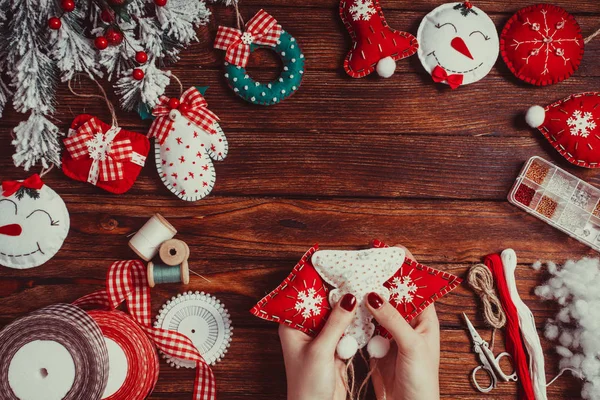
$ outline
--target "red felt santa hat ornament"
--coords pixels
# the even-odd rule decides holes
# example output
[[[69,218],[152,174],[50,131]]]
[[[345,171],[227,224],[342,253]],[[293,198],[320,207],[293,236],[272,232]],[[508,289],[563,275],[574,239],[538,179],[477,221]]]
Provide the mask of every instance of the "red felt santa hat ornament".
[[[588,168],[600,168],[600,128],[597,123],[600,119],[600,92],[585,92],[585,93],[575,94],[546,107],[534,106],[527,111],[525,118],[528,125],[539,130],[558,152],[570,162],[575,165]]]

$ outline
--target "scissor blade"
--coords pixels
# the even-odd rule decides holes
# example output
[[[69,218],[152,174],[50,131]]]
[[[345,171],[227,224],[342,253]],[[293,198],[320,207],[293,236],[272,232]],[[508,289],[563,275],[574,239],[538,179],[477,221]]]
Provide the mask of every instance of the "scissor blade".
[[[470,321],[465,313],[463,311],[463,317],[467,325],[470,334],[474,343],[476,344],[480,344],[484,341],[482,339]]]

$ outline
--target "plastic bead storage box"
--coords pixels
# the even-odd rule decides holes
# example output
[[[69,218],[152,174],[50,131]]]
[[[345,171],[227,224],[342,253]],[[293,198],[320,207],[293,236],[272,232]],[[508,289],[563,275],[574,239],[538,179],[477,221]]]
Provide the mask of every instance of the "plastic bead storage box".
[[[508,196],[509,202],[598,251],[600,251],[600,190],[545,160],[535,155],[525,164]]]

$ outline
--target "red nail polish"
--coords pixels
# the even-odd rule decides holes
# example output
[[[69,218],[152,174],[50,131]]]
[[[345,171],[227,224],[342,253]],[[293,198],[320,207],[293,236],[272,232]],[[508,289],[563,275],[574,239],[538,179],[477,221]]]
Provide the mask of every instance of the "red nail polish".
[[[370,292],[368,296],[368,301],[371,306],[375,309],[379,309],[384,303],[384,301],[377,293],[373,292]]]
[[[353,294],[348,293],[343,296],[343,297],[340,302],[340,306],[347,311],[353,311],[356,305],[356,298]]]

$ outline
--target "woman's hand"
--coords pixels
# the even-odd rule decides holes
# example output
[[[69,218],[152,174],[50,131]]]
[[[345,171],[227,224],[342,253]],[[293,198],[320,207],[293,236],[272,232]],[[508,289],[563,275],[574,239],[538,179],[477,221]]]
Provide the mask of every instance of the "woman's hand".
[[[394,340],[389,352],[384,358],[377,360],[371,360],[371,368],[374,368],[372,380],[377,399],[396,400],[439,400],[439,389],[440,335],[439,321],[433,304],[428,307],[409,324],[398,312],[395,308],[375,293],[370,293],[368,297],[368,307],[375,318],[392,336]],[[408,250],[406,255],[414,259]]]
[[[284,325],[280,325],[279,331],[283,352],[287,379],[288,395],[288,400],[341,400],[346,399],[346,378],[345,363],[336,357],[336,347],[345,330],[350,323],[355,312],[356,304],[356,298],[350,294],[346,294],[334,308],[320,334],[314,339],[299,331]]]

